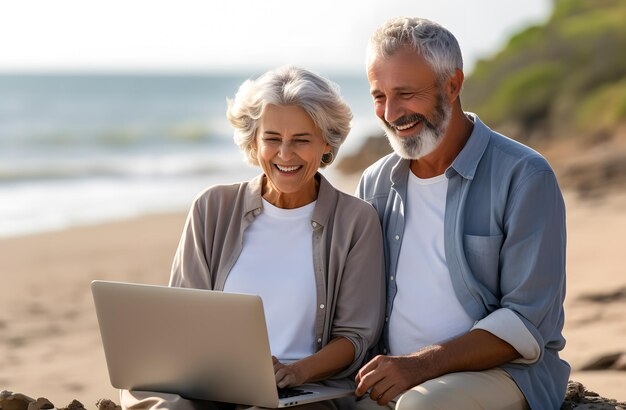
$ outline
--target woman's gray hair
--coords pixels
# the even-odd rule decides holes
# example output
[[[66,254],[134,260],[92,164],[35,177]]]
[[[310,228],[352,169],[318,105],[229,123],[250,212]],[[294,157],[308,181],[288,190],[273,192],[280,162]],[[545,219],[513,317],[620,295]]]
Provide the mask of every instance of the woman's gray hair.
[[[351,110],[340,95],[338,85],[320,76],[302,68],[291,66],[286,66],[265,73],[255,80],[247,80],[240,87],[234,99],[228,101],[227,117],[230,123],[234,128],[234,140],[243,152],[247,161],[254,165],[259,165],[253,149],[260,120],[267,105],[294,105],[303,108],[312,119],[315,125],[322,130],[323,139],[331,146],[331,154],[324,154],[320,167],[328,166],[336,158],[339,148],[349,133],[352,116]]]
[[[457,40],[452,33],[438,23],[426,19],[413,17],[397,17],[384,22],[370,37],[367,54],[369,63],[370,59],[376,55],[388,58],[401,48],[406,46],[410,46],[425,59],[441,80],[445,77],[454,74],[456,69],[463,70],[463,62],[461,50]]]

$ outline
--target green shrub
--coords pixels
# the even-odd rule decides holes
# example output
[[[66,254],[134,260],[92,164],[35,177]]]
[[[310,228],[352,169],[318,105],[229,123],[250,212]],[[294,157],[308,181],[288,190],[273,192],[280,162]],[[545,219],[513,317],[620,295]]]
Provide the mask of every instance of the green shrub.
[[[581,131],[611,126],[623,120],[626,107],[624,81],[626,73],[626,0],[556,0],[553,14],[545,25],[531,26],[512,37],[505,48],[490,58],[478,62],[473,73],[467,78],[462,95],[464,107],[477,113],[495,127],[504,123],[516,123],[526,129],[546,125],[554,127],[549,131],[577,131],[573,127]]]
[[[615,84],[611,84],[600,87],[581,101],[576,112],[576,124],[579,129],[585,132],[592,132],[610,129],[626,121],[626,75],[622,80]]]

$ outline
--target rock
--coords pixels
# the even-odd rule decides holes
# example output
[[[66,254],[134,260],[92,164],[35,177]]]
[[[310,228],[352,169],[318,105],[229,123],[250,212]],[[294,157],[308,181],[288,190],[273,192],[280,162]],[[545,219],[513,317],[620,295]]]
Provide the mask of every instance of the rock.
[[[586,302],[603,303],[626,302],[626,287],[622,287],[613,291],[603,292],[602,293],[584,294],[579,297],[579,299]]]
[[[41,410],[54,409],[54,405],[46,398],[40,397],[35,401],[31,402],[28,406],[27,410]]]
[[[597,393],[586,389],[581,383],[569,380],[565,398],[560,410],[592,410],[626,410],[626,403],[622,402],[617,402],[616,400],[604,398]]]
[[[0,394],[0,409],[5,410],[41,410],[54,409],[54,406],[48,399],[41,397],[36,400],[20,393],[13,393],[9,391],[2,391]]]
[[[577,382],[569,381],[567,387],[565,401],[575,401],[579,402],[580,400],[584,399],[585,395],[585,388],[582,384]]]
[[[344,174],[349,174],[360,173],[367,167],[386,155],[392,152],[392,149],[385,135],[374,135],[367,137],[363,143],[354,154],[350,154],[342,155],[336,163],[335,165],[336,169]]]
[[[20,393],[13,393],[9,391],[4,390],[0,392],[0,409],[5,410],[28,410],[30,404],[35,402],[35,399],[24,395]]]
[[[611,367],[613,370],[626,371],[626,355],[624,352],[617,361],[613,363]]]
[[[623,189],[626,185],[626,154],[623,149],[618,146],[596,155],[574,159],[559,159],[551,162],[559,177],[559,184],[563,187],[575,189],[581,198],[591,198],[604,195],[612,189]],[[615,296],[623,301],[626,293],[622,291]]]
[[[587,363],[581,366],[579,370],[599,370],[616,369],[616,364],[620,363],[620,359],[622,359],[621,363],[623,364],[622,356],[625,355],[621,352],[614,353],[603,354],[593,358]]]
[[[626,403],[603,397],[597,393],[588,390],[581,383],[569,380],[565,398],[560,410],[626,410]],[[8,391],[0,391],[0,410],[37,410],[54,409],[53,403],[43,397],[36,400],[25,395]],[[121,407],[111,400],[107,399],[99,399],[96,404],[98,410],[121,410]],[[76,400],[72,400],[72,402],[65,407],[60,408],[57,410],[86,410],[83,404]]]
[[[61,410],[86,410],[86,409],[82,403],[77,400],[74,399],[65,407],[58,409]]]
[[[101,399],[97,401],[96,405],[98,408],[98,410],[121,410],[121,406],[108,399]]]

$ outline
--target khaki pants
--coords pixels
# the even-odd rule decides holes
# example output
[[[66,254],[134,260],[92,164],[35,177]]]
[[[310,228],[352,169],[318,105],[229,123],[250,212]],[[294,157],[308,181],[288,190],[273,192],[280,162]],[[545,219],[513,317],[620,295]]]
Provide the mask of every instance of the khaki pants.
[[[249,409],[247,410],[259,409],[258,407],[254,407],[198,400],[188,400],[176,394],[172,394],[153,392],[120,390],[120,401],[122,409],[127,410],[238,410]],[[346,410],[354,408],[354,396],[339,399],[308,404],[293,407],[294,410]],[[329,381],[323,383],[336,387],[353,387],[343,379],[338,381]]]
[[[511,377],[503,370],[498,368],[478,372],[466,372],[452,373],[426,382],[402,394],[386,406],[381,406],[367,397],[357,402],[357,410],[379,410],[383,409],[407,410],[422,409],[426,410],[445,409],[484,410],[499,409],[506,410],[529,409],[528,405],[523,395]]]

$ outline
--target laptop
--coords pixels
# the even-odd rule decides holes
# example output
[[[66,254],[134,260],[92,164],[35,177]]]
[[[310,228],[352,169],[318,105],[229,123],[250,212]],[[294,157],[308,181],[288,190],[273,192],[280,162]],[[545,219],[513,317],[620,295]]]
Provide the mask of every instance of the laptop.
[[[93,281],[91,287],[110,379],[112,386],[120,389],[174,393],[189,399],[197,399],[274,408],[287,407],[352,395],[354,390],[307,384],[286,392],[288,397],[279,398],[279,392],[276,385],[262,301],[259,296],[215,291],[104,281]]]

